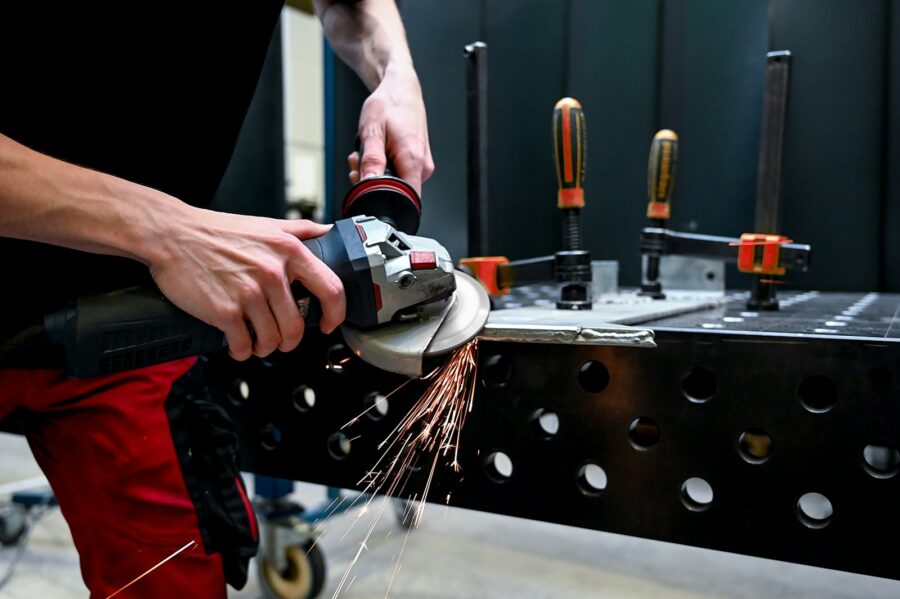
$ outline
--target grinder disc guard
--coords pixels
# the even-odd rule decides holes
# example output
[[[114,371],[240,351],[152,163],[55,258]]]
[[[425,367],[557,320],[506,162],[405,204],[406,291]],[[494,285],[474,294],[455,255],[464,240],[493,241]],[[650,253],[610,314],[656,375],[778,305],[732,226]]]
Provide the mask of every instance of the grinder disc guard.
[[[423,372],[423,360],[443,355],[461,346],[479,334],[483,328],[490,312],[489,297],[479,282],[464,273],[454,271],[457,287],[453,296],[445,300],[421,306],[409,321],[401,321],[377,328],[365,330],[346,324],[341,327],[346,342],[354,353],[367,362],[381,369],[411,376],[421,376]]]

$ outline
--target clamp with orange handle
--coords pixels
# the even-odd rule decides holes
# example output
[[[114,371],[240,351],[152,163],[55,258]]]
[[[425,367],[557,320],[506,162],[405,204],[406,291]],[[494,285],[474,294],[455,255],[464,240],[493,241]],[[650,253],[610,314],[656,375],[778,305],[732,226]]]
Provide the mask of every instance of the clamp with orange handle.
[[[563,214],[563,250],[554,256],[557,281],[564,283],[557,301],[557,308],[575,310],[592,309],[591,286],[591,254],[582,248],[581,210],[585,205],[584,180],[587,145],[585,116],[580,103],[574,98],[566,97],[559,100],[554,107],[552,118],[553,144],[558,189],[557,204]]]
[[[475,257],[460,260],[461,267],[481,282],[491,296],[504,295],[513,287],[542,283],[563,282],[556,308],[573,310],[592,309],[591,288],[591,256],[589,251],[581,249],[581,232],[580,211],[585,205],[583,188],[586,147],[586,130],[584,114],[579,102],[572,98],[563,98],[556,103],[552,116],[553,144],[558,186],[557,204],[563,213],[563,250],[549,256],[513,261],[501,256]]]

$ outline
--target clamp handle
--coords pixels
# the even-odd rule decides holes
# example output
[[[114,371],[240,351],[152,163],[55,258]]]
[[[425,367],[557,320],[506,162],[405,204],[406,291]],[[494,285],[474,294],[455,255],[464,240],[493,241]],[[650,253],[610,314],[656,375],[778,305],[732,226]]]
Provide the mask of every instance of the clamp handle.
[[[678,136],[673,130],[663,129],[656,133],[651,143],[648,167],[648,198],[647,217],[659,221],[670,219],[671,202],[674,186],[678,155]]]
[[[586,142],[586,130],[585,117],[580,103],[575,98],[565,97],[556,102],[553,112],[553,142],[558,188],[558,207],[562,209],[579,209],[585,206],[583,183],[585,170]]]

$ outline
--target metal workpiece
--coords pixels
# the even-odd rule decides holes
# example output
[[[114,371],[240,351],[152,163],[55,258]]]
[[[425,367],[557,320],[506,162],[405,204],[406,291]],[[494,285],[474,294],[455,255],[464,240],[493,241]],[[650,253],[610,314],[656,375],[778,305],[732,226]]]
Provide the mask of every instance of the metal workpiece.
[[[637,325],[665,318],[688,313],[703,313],[707,310],[724,306],[725,295],[716,292],[685,290],[674,292],[664,300],[654,300],[635,292],[627,292],[598,295],[594,298],[593,309],[590,313],[583,311],[576,314],[554,309],[555,303],[552,299],[556,288],[549,285],[534,285],[511,290],[509,294],[492,299],[496,308],[491,314],[488,321],[489,326],[516,325],[529,325],[602,327],[607,324],[624,325]]]
[[[489,322],[479,336],[479,340],[525,343],[632,346],[650,348],[656,347],[652,330],[608,323],[600,323],[596,325],[572,324],[543,324],[537,323],[529,324],[494,322]]]
[[[544,306],[536,306],[495,310],[491,313],[483,330],[479,336],[480,340],[526,343],[596,345],[609,345],[655,348],[653,331],[645,327],[635,327],[611,321],[622,320],[622,311],[615,308],[609,309],[611,304],[602,304],[589,311],[575,311],[554,309]],[[523,294],[519,290],[515,297]],[[647,302],[638,300],[642,305]]]
[[[743,306],[747,293],[730,294],[714,308],[647,320],[636,329],[655,332],[655,348],[609,344],[526,342],[522,339],[489,339],[488,326],[479,341],[478,386],[459,448],[460,474],[439,464],[430,486],[430,502],[891,578],[900,578],[896,551],[883,541],[900,535],[900,317],[900,295],[787,292],[779,312],[748,312]],[[215,393],[240,428],[243,468],[259,473],[355,489],[381,453],[377,447],[422,394],[426,384],[382,371],[350,355],[340,336],[311,331],[296,352],[235,365],[221,357],[209,363]],[[410,475],[408,493],[422,493],[428,466]],[[570,318],[594,317],[601,307],[589,312],[565,313]],[[517,310],[495,310],[490,321],[507,312],[512,325]],[[640,298],[652,306],[672,302]],[[552,289],[542,301],[555,302]]]
[[[725,289],[725,270],[723,261],[683,256],[669,255],[661,257],[658,262],[658,282],[666,289],[670,297],[678,297],[681,291],[700,291],[724,295]],[[649,260],[648,256],[641,257],[645,263]]]

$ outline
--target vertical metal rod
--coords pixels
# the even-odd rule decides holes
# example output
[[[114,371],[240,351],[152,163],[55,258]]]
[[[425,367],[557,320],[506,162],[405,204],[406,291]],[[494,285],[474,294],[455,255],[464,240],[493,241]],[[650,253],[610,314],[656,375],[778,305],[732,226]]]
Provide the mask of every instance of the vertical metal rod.
[[[787,107],[791,53],[786,51],[768,52],[767,58],[758,170],[755,232],[776,234],[780,232],[782,211],[781,198],[784,137]],[[765,280],[772,277],[754,276],[748,308],[760,310],[777,310],[776,285]]]
[[[780,232],[781,220],[781,201],[783,150],[791,55],[789,51],[768,52],[767,58],[764,105],[763,109],[758,170],[756,220],[754,232],[776,234]]]
[[[467,156],[468,256],[473,257],[488,255],[488,208],[487,93],[488,78],[487,63],[487,45],[479,41],[465,46],[464,51],[467,64]]]

